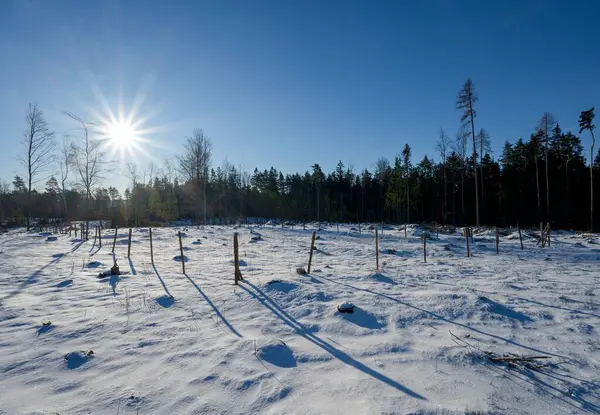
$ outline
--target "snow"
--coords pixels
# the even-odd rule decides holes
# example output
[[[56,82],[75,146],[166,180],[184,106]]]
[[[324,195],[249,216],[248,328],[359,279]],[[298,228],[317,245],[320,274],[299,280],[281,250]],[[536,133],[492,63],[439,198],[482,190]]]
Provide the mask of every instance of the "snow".
[[[551,248],[540,248],[524,229],[524,251],[513,229],[500,235],[500,254],[496,255],[495,232],[483,231],[473,239],[471,258],[467,258],[464,235],[442,234],[427,243],[427,263],[423,263],[423,245],[418,226],[409,226],[406,240],[403,226],[387,229],[379,244],[381,269],[376,272],[374,234],[364,223],[360,234],[356,225],[325,226],[313,255],[312,274],[299,275],[295,269],[307,267],[311,237],[318,224],[307,224],[306,229],[261,228],[261,243],[253,243],[249,230],[240,227],[239,250],[244,281],[234,286],[233,227],[186,228],[186,274],[181,274],[179,242],[175,228],[153,229],[154,265],[150,263],[149,233],[144,230],[134,230],[130,258],[126,258],[128,233],[118,233],[114,257],[124,275],[96,278],[113,265],[112,246],[60,235],[51,244],[39,235],[15,230],[0,236],[0,414],[65,413],[71,414],[258,413],[341,413],[462,414],[473,410],[486,414],[572,414],[600,412],[600,301],[598,295],[600,251],[595,243],[598,235],[554,232]],[[518,357],[545,356],[535,361],[492,362],[489,357]],[[339,313],[338,305],[353,303],[354,313]],[[115,234],[106,229],[107,239]]]

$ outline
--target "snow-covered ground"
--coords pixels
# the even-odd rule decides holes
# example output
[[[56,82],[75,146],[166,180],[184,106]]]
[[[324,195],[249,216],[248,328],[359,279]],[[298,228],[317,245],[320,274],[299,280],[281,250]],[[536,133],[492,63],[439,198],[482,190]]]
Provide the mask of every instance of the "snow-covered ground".
[[[476,234],[471,258],[465,257],[465,239],[459,235],[442,235],[427,242],[427,263],[423,263],[423,244],[418,229],[410,226],[407,240],[402,229],[386,229],[380,244],[380,272],[375,271],[374,231],[355,232],[348,226],[331,226],[320,232],[310,275],[298,275],[295,268],[307,266],[312,227],[305,229],[257,228],[263,238],[254,242],[248,228],[240,228],[240,257],[244,283],[233,286],[233,227],[183,228],[186,275],[182,274],[176,228],[153,229],[155,268],[150,263],[148,230],[134,229],[131,258],[127,259],[127,231],[119,231],[116,247],[117,264],[126,275],[99,279],[97,274],[112,267],[112,230],[103,232],[103,246],[58,234],[57,240],[16,231],[0,236],[0,414],[56,413],[65,414],[313,413],[486,414],[568,414],[600,412],[600,302],[598,295],[600,252],[595,236],[564,232],[553,236],[551,248],[541,248],[528,238],[522,251],[514,234],[500,238],[500,255],[496,254],[493,232]],[[492,362],[491,357],[545,357],[527,362]],[[339,313],[336,307],[346,301],[355,305],[354,314]]]

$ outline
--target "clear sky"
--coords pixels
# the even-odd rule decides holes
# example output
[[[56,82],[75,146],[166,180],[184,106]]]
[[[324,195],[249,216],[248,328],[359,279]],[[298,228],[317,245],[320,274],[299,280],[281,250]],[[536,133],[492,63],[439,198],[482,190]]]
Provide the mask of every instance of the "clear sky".
[[[65,109],[92,121],[94,111],[106,115],[105,102],[114,113],[135,111],[137,119],[145,119],[146,155],[138,151],[131,159],[145,166],[151,159],[158,165],[181,150],[186,135],[200,127],[213,141],[213,164],[220,165],[224,159],[249,171],[273,166],[286,172],[303,172],[316,162],[331,172],[339,159],[358,170],[372,168],[379,157],[393,158],[407,141],[412,146],[415,163],[425,154],[438,158],[434,150],[440,126],[454,136],[459,127],[460,113],[455,107],[456,94],[468,76],[474,80],[479,96],[477,125],[490,131],[496,158],[504,141],[529,136],[544,111],[550,111],[565,129],[576,129],[580,111],[600,103],[600,1],[460,1],[245,0],[183,1],[106,1],[0,0],[0,178],[10,182],[15,174],[22,171],[16,160],[25,126],[24,117],[28,102],[38,102],[58,136],[76,126],[60,112]],[[126,187],[126,179],[110,177],[105,183]],[[591,141],[584,133],[584,145]]]

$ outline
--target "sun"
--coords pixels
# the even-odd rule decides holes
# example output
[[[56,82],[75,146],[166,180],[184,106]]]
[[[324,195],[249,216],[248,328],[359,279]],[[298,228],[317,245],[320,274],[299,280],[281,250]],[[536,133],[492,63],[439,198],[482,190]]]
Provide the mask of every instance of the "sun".
[[[112,122],[105,126],[105,133],[108,140],[108,144],[120,150],[127,150],[133,147],[139,139],[137,132],[132,124],[124,120],[120,120],[115,122]]]

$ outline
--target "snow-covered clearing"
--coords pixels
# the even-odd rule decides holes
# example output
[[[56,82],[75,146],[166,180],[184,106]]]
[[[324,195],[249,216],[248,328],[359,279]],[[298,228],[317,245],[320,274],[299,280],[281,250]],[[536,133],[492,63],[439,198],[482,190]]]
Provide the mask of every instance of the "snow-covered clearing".
[[[593,235],[555,234],[550,248],[538,248],[532,239],[526,239],[523,252],[515,236],[501,237],[499,256],[491,233],[476,235],[471,258],[465,257],[465,239],[459,235],[442,235],[427,242],[428,262],[423,264],[422,241],[411,226],[407,240],[403,231],[386,229],[380,244],[381,271],[376,274],[374,232],[331,226],[320,232],[310,275],[298,275],[295,268],[307,266],[312,229],[257,229],[263,238],[254,241],[248,228],[240,228],[240,260],[244,283],[233,286],[232,227],[182,228],[187,275],[182,275],[177,228],[153,229],[155,268],[150,263],[148,230],[134,229],[131,259],[127,259],[127,230],[119,231],[115,255],[123,275],[99,279],[97,274],[112,267],[112,230],[103,231],[103,246],[58,234],[57,240],[16,231],[0,236],[0,413],[116,414],[257,413],[371,413],[460,414],[471,411],[505,414],[600,413],[600,301],[598,295],[600,251]],[[491,362],[488,357],[509,355],[549,357],[531,362]],[[339,313],[336,307],[346,301],[355,305],[354,314]]]

